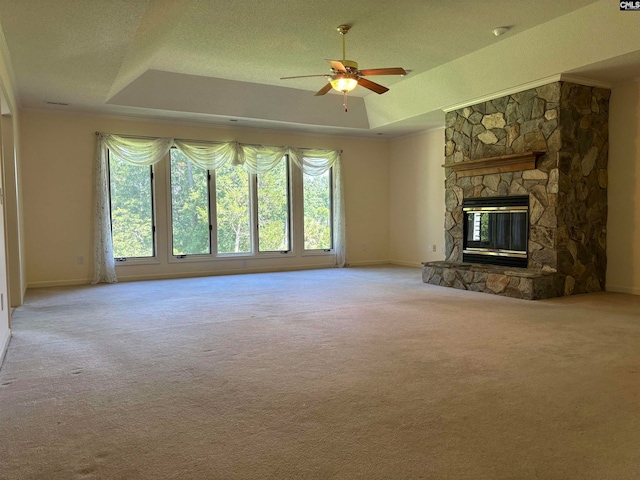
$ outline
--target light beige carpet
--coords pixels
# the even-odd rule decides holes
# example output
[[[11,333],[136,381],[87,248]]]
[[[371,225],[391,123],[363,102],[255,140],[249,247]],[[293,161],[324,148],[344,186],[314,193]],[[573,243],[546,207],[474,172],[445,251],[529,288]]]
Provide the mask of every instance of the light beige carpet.
[[[14,316],[12,341],[0,376],[0,479],[381,479],[636,479],[640,477],[640,297],[605,293],[531,302],[422,284],[419,268],[379,267],[231,276],[32,290]]]

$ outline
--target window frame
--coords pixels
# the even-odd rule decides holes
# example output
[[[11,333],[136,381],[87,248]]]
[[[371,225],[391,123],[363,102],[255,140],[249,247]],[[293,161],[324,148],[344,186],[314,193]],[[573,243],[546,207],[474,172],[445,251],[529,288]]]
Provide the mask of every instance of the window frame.
[[[293,206],[294,201],[292,176],[291,167],[292,162],[289,155],[285,154],[281,161],[284,161],[286,166],[287,217],[288,231],[288,250],[270,250],[260,251],[259,218],[258,214],[259,202],[258,174],[251,174],[253,183],[255,202],[251,205],[254,211],[255,221],[252,227],[255,240],[255,248],[254,255],[257,257],[280,257],[283,255],[290,255],[295,254],[294,237],[293,232],[294,224],[293,215],[294,211]]]
[[[301,180],[301,192],[300,201],[301,205],[302,233],[301,237],[302,251],[302,256],[312,256],[335,255],[335,236],[334,234],[335,226],[334,222],[335,218],[334,204],[335,206],[334,173],[334,169],[332,167],[328,169],[329,175],[329,192],[330,214],[330,218],[329,222],[330,228],[330,248],[326,249],[306,249],[304,246],[304,229],[305,225],[304,218],[304,178],[305,174],[302,170],[300,174]]]
[[[152,244],[153,256],[143,257],[113,257],[114,261],[116,267],[130,265],[153,264],[160,264],[158,253],[158,233],[157,222],[156,193],[155,170],[154,165],[141,165],[140,168],[148,168],[150,178],[149,189],[151,197],[151,212],[152,234]],[[111,185],[111,167],[112,153],[110,149],[107,149],[107,175],[109,199],[109,215],[112,240],[112,249],[114,248],[113,241],[113,207]]]
[[[258,208],[259,195],[257,174],[249,174],[240,166],[232,167],[242,169],[248,176],[250,252],[218,253],[217,180],[216,170],[207,169],[209,220],[209,232],[210,254],[173,255],[173,224],[171,170],[171,150],[163,159],[156,164],[142,167],[149,168],[153,238],[153,257],[127,257],[123,260],[114,257],[115,267],[156,264],[173,265],[183,263],[225,263],[242,260],[242,266],[230,267],[234,270],[247,267],[247,260],[261,260],[270,262],[279,259],[288,258],[287,263],[295,258],[312,257],[333,257],[335,253],[335,189],[334,167],[329,168],[330,233],[331,249],[304,249],[304,173],[301,168],[296,168],[293,161],[289,155],[284,155],[282,160],[286,162],[289,251],[260,251],[259,242]],[[111,178],[111,158],[112,152],[108,149],[108,178],[109,205],[112,205]],[[110,208],[110,222],[112,226],[112,212]],[[280,268],[287,268],[284,263]]]
[[[252,185],[252,178],[253,174],[247,173],[240,165],[236,165],[231,168],[241,168],[247,175],[247,185],[249,204],[249,234],[250,248],[249,252],[226,252],[220,253],[218,250],[218,228],[217,205],[217,170],[208,170],[212,177],[212,181],[213,187],[210,191],[210,202],[214,205],[213,210],[215,214],[212,218],[213,231],[212,232],[212,250],[211,254],[213,258],[222,259],[226,259],[254,257],[256,250],[256,243],[257,241],[253,232],[254,226],[257,222],[253,206],[255,202],[255,190]]]
[[[212,199],[212,170],[205,170],[207,177],[207,186],[208,190],[207,194],[208,210],[209,236],[209,253],[199,254],[185,254],[175,255],[173,245],[173,204],[172,187],[171,164],[171,151],[176,147],[172,147],[166,157],[166,168],[167,186],[166,191],[167,207],[168,263],[182,263],[192,261],[209,261],[214,255],[214,234],[215,230],[212,221],[214,217],[212,213],[213,212]],[[196,166],[198,169],[203,170],[201,168]]]

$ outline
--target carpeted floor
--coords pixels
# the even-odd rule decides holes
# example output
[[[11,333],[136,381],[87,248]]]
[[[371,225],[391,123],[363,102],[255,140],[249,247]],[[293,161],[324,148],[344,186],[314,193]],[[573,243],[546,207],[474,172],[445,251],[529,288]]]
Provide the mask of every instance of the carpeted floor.
[[[32,290],[14,316],[12,341],[0,375],[0,478],[5,479],[475,479],[637,479],[640,475],[640,296],[605,293],[531,302],[422,284],[419,268],[373,267],[202,278]]]

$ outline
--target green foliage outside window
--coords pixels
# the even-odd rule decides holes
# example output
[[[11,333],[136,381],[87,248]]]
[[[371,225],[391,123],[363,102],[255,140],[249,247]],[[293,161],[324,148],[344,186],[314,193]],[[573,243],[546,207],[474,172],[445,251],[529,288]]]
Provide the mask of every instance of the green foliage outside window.
[[[218,253],[251,253],[250,221],[249,182],[249,175],[239,166],[226,165],[215,170],[216,189],[217,229]]]
[[[308,250],[319,249],[332,249],[331,208],[331,172],[330,170],[319,176],[303,175],[304,215],[304,248]]]
[[[192,164],[183,153],[176,149],[171,149],[171,194],[173,255],[187,255],[210,254],[209,204],[208,171]]]
[[[288,175],[287,158],[283,158],[279,165],[265,174],[257,175],[258,209],[258,221],[259,247],[260,251],[290,251],[289,220]]]
[[[150,257],[154,256],[153,217],[151,178],[151,167],[143,167],[126,163],[110,153],[109,162],[112,230],[114,258],[121,258]]]

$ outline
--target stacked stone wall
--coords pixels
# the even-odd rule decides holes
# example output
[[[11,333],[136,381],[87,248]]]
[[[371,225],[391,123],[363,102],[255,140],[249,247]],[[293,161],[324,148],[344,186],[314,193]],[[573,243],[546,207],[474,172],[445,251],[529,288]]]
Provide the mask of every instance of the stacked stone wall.
[[[445,247],[448,261],[462,261],[463,234],[462,198],[522,195],[530,196],[529,267],[555,271],[557,264],[555,247],[557,224],[556,211],[559,177],[556,159],[562,145],[558,125],[561,83],[554,83],[447,113],[445,136],[445,164],[455,163],[529,151],[541,151],[546,153],[537,161],[537,168],[533,170],[470,176],[461,176],[449,168],[446,169],[445,218]]]
[[[605,286],[606,266],[606,228],[608,208],[607,201],[608,134],[609,90],[584,86],[566,82],[561,85],[560,116],[560,127],[563,145],[558,158],[559,181],[557,242],[558,272],[564,276],[565,295],[603,290]]]

